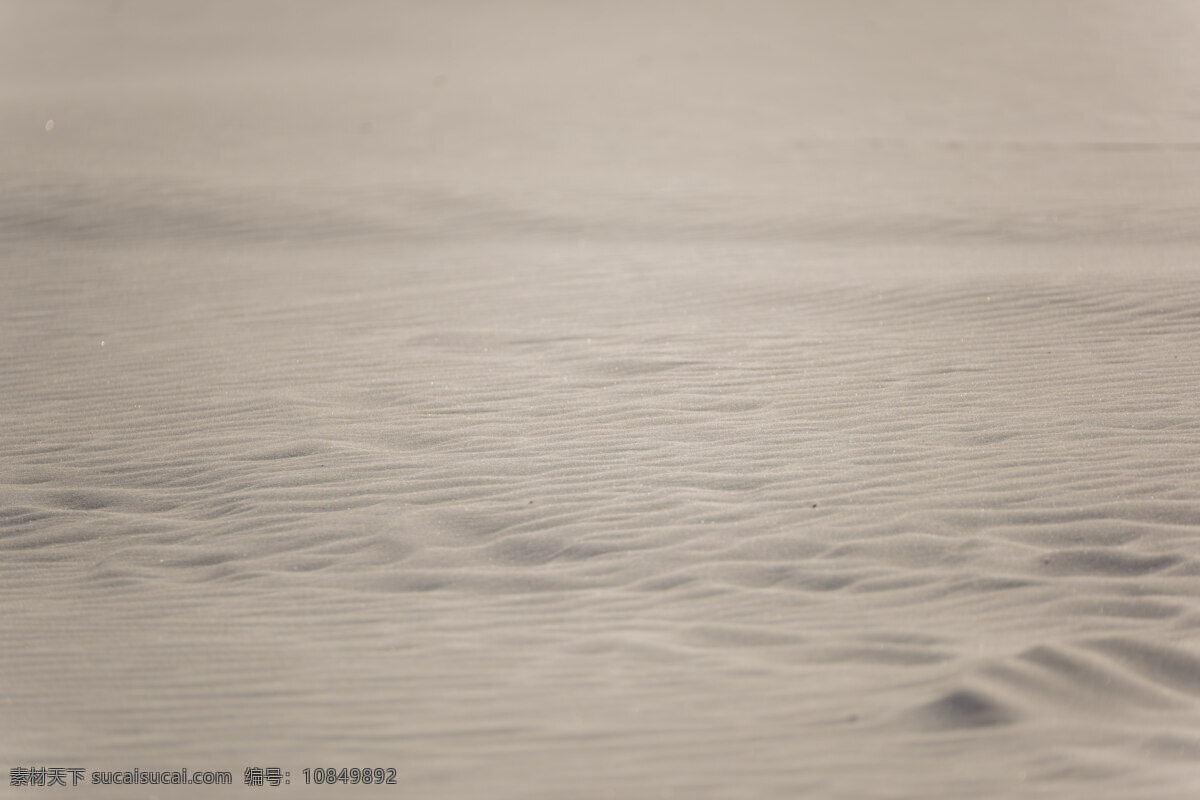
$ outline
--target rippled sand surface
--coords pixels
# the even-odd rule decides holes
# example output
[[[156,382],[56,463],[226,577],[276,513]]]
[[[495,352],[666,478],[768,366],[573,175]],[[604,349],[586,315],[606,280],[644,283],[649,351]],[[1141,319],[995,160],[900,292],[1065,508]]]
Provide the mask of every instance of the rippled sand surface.
[[[1123,3],[634,5],[215,5],[14,3],[4,9],[0,241],[0,764],[233,771],[237,788],[79,788],[94,797],[330,796],[298,784],[304,766],[396,767],[398,788],[337,787],[333,795],[457,798],[989,797],[1185,798],[1200,790],[1200,258],[1195,187],[1200,176],[1200,17],[1185,3]],[[288,789],[241,788],[243,768],[291,769]]]

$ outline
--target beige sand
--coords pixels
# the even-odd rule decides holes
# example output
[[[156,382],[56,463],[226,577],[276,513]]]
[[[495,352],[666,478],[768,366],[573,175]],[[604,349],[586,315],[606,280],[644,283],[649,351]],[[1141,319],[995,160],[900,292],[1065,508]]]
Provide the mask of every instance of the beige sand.
[[[1187,2],[428,4],[4,3],[0,19],[0,721],[0,766],[231,770],[237,788],[80,787],[88,797],[369,796],[428,798],[1186,798],[1200,790],[1200,226],[1200,14]],[[396,767],[398,787],[304,788],[301,769],[316,766]],[[288,789],[242,788],[246,766],[289,768]],[[8,786],[0,796],[67,795]]]

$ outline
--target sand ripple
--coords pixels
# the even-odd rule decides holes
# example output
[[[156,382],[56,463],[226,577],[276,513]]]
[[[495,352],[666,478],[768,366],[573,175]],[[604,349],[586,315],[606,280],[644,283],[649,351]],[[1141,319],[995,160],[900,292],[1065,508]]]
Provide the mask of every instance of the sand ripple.
[[[983,264],[946,247],[886,252],[783,247],[576,244],[567,263],[554,241],[489,246],[413,245],[195,251],[167,262],[156,248],[18,255],[41,265],[8,276],[1,320],[6,394],[0,491],[6,690],[24,699],[12,757],[121,762],[134,752],[148,757],[388,760],[423,794],[468,797],[503,784],[516,796],[551,796],[577,784],[646,788],[663,775],[695,775],[695,795],[863,795],[858,770],[877,772],[876,797],[914,781],[914,762],[938,773],[922,785],[1004,794],[1023,790],[1153,797],[1180,786],[1200,744],[1200,609],[1197,496],[1200,283],[1178,270],[1149,281],[1125,279],[1083,248],[997,251]],[[972,773],[950,773],[941,759],[970,759]]]

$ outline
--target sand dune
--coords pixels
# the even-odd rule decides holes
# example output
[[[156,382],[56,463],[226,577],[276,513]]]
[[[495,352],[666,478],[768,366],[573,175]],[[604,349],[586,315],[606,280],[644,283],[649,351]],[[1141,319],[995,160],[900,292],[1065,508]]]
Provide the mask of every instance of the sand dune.
[[[612,12],[530,5],[510,21],[480,7],[437,10],[358,4],[336,23],[320,15],[269,35],[270,13],[136,5],[110,18],[88,5],[7,9],[26,83],[10,83],[0,209],[0,681],[6,766],[231,770],[236,788],[86,787],[94,797],[214,797],[268,791],[330,797],[299,777],[306,766],[395,767],[399,787],[336,787],[333,795],[459,798],[658,797],[1190,797],[1200,785],[1200,377],[1194,119],[1179,109],[1188,71],[1188,7],[1047,4],[983,13],[927,2],[899,14],[883,4],[757,4],[746,17],[706,5],[675,30],[670,4]],[[591,129],[577,87],[621,89],[594,101],[626,134]],[[246,766],[289,768],[288,790],[242,788]],[[933,40],[979,57],[948,73],[923,56]],[[74,56],[56,64],[38,48],[57,32]],[[762,103],[796,90],[801,99],[778,118]],[[813,64],[844,68],[840,79],[796,77]],[[1117,78],[1094,80],[1113,51],[1124,60]],[[1041,85],[1007,68],[1056,67]],[[396,96],[367,133],[362,110]],[[318,73],[307,95],[270,93]],[[1065,54],[1053,49],[1077,23],[1086,32]],[[1039,33],[1010,48],[1003,43],[1029,23]],[[533,30],[547,34],[547,50],[526,52]],[[513,116],[481,112],[503,98]],[[846,96],[878,101],[848,111]],[[45,130],[51,98],[61,123]]]

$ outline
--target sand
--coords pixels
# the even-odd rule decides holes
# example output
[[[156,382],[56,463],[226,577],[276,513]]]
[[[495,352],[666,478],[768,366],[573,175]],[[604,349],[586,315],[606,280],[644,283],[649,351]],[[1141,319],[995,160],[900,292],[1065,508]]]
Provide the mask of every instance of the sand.
[[[0,766],[230,770],[236,786],[17,788],[4,781],[0,796],[219,797],[256,795],[447,798],[1185,798],[1200,790],[1200,206],[1200,16],[1186,3],[1082,3],[430,4],[14,3],[0,10],[0,639]],[[304,768],[394,767],[397,786],[304,786]],[[245,768],[288,769],[288,788],[242,787]]]

